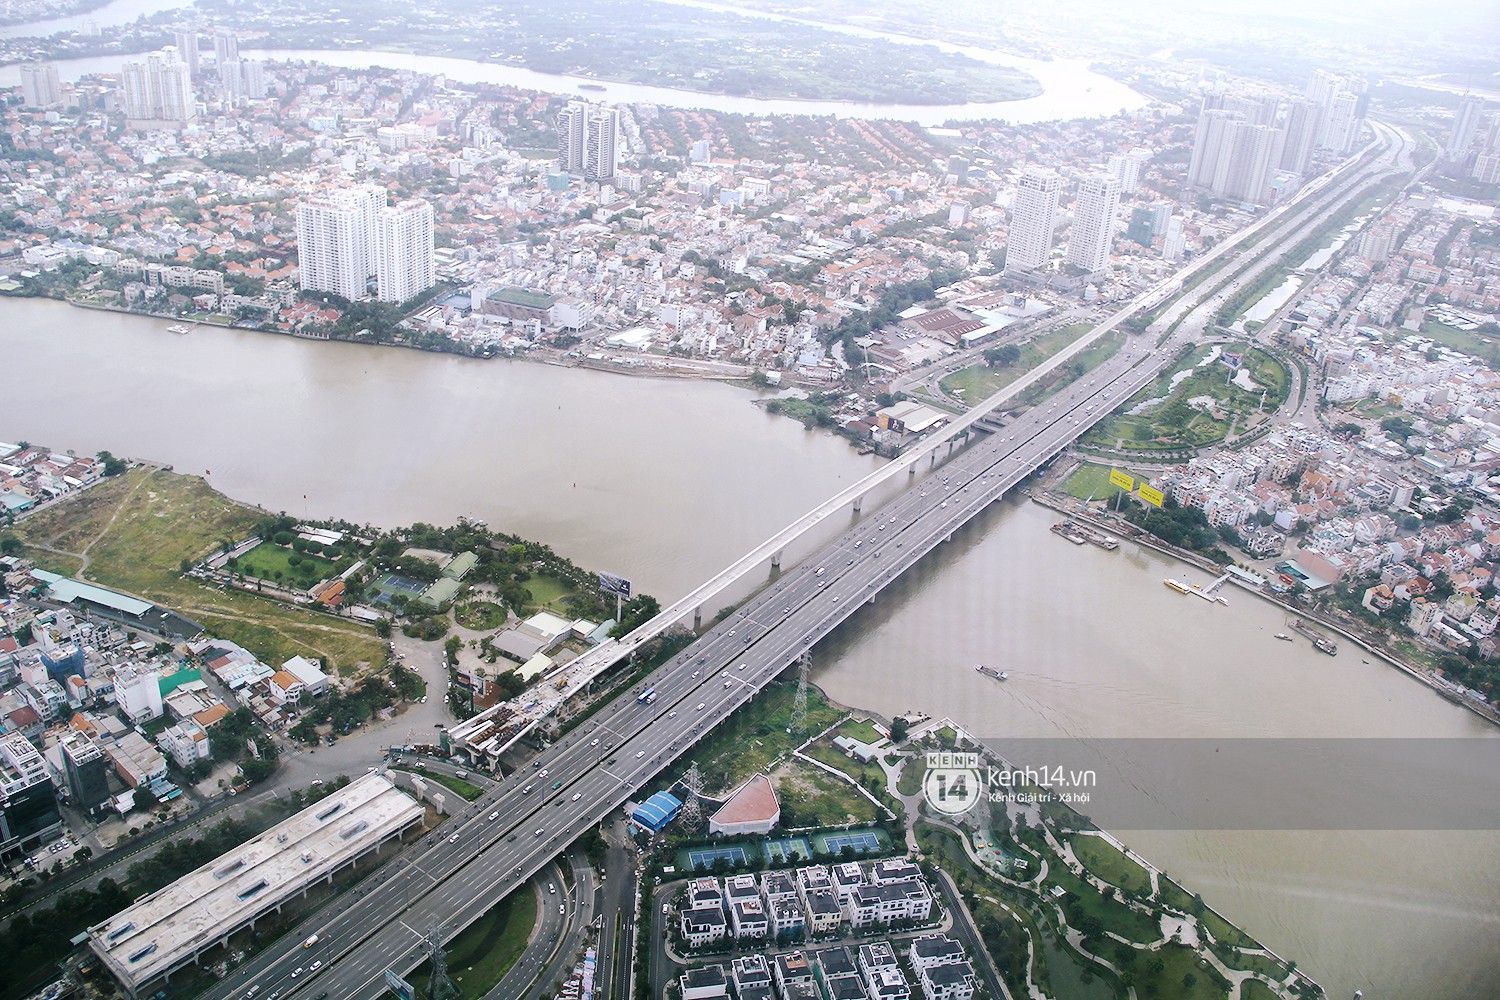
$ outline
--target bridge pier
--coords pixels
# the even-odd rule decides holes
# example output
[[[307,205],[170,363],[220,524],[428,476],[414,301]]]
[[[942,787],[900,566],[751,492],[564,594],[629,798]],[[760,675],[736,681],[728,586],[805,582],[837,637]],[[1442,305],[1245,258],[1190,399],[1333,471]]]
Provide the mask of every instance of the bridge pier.
[[[782,559],[784,550],[777,550],[771,557],[770,564],[773,569],[778,570],[781,568]]]
[[[908,476],[915,476],[916,472],[914,464],[908,467]]]
[[[695,632],[701,629],[702,617],[702,606],[700,605],[694,609],[693,618],[693,629]]]
[[[863,496],[859,496],[854,500],[852,509],[854,513],[859,514],[862,510]]]

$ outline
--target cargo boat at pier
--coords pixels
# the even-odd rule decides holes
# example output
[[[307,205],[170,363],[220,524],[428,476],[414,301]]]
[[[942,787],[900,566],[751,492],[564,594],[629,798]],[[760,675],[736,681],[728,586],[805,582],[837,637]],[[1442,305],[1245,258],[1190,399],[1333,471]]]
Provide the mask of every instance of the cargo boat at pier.
[[[1067,520],[1051,525],[1050,531],[1080,546],[1084,545],[1087,539],[1073,522]]]
[[[1300,619],[1295,619],[1290,623],[1289,627],[1310,640],[1316,649],[1330,656],[1337,655],[1337,644],[1325,637],[1308,626]]]
[[[1119,545],[1118,539],[1072,520],[1068,519],[1052,525],[1050,530],[1076,544],[1090,543],[1107,550],[1116,550]]]

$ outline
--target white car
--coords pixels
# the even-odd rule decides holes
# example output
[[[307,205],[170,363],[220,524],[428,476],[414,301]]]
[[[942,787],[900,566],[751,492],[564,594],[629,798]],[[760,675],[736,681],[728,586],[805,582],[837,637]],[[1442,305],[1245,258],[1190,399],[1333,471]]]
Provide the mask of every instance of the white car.
[[[644,750],[636,752],[635,759],[642,759],[645,755]]]
[[[581,799],[581,792],[575,792],[570,800],[575,802]]]

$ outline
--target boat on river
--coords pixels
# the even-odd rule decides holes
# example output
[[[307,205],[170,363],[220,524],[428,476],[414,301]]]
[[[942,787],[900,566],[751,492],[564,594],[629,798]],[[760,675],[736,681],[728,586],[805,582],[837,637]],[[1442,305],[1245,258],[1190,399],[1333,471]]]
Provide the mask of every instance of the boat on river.
[[[980,673],[999,681],[1004,681],[1008,680],[1008,672],[994,669],[983,664],[978,664],[975,669]]]
[[[1191,593],[1190,588],[1177,580],[1172,578],[1166,578],[1163,582],[1168,587],[1180,593],[1185,594]]]

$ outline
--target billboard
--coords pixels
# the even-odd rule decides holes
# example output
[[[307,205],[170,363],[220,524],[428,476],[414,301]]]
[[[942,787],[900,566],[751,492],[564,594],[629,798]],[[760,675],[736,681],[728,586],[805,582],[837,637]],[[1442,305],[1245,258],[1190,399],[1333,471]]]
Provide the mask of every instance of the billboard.
[[[414,988],[392,970],[388,968],[384,974],[387,987],[402,1000],[414,1000]]]
[[[1121,471],[1112,469],[1109,475],[1109,482],[1114,485],[1128,492],[1135,488],[1135,480],[1129,475]]]
[[[1162,492],[1152,487],[1142,484],[1138,491],[1141,499],[1159,508],[1163,506],[1165,497]]]
[[[632,584],[628,579],[612,574],[600,572],[598,576],[600,588],[605,592],[618,595],[626,599],[630,599],[632,592]]]

